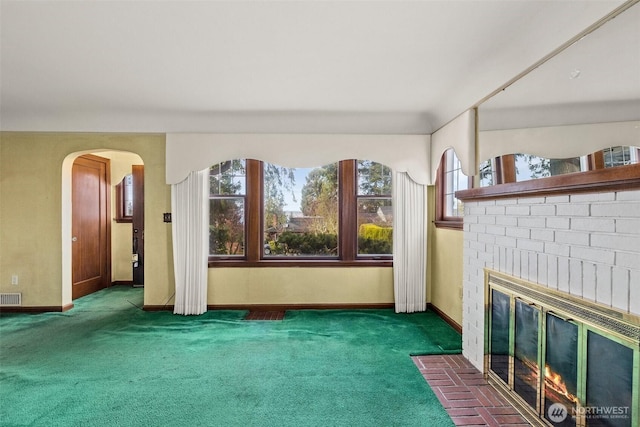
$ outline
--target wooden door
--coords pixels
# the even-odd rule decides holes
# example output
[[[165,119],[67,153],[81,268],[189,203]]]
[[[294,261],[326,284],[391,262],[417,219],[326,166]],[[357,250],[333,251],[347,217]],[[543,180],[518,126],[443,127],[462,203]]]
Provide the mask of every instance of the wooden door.
[[[137,257],[137,261],[133,262],[133,282],[134,286],[139,287],[144,285],[144,165],[132,165],[133,197],[132,231],[133,235],[133,254]]]
[[[110,197],[110,160],[92,155],[86,155],[76,158],[72,170],[72,298],[75,299],[109,286],[110,282]]]

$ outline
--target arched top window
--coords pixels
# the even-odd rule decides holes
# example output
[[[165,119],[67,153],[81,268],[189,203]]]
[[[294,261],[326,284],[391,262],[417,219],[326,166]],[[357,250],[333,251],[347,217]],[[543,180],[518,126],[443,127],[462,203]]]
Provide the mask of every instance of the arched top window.
[[[307,168],[291,168],[251,159],[236,159],[219,163],[210,167],[210,265],[294,265],[298,263],[329,262],[351,265],[391,264],[392,256],[393,216],[391,194],[391,169],[379,163],[366,160],[348,160]]]

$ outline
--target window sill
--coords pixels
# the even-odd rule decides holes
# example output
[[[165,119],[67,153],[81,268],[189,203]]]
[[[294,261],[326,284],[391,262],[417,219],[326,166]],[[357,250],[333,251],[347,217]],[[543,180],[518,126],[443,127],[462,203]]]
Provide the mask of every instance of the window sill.
[[[463,221],[461,220],[452,221],[448,220],[437,220],[433,222],[435,223],[434,224],[437,228],[441,228],[457,230],[462,230],[463,228]]]
[[[235,260],[217,260],[208,262],[208,268],[225,267],[239,267],[250,268],[258,267],[262,268],[277,267],[329,267],[333,268],[352,267],[393,267],[393,260],[376,260],[372,259],[348,261],[338,260],[279,260],[261,260],[257,261]]]
[[[456,192],[456,198],[465,201],[526,197],[557,195],[590,192],[597,192],[630,190],[640,188],[640,164],[622,166],[586,172],[581,172],[549,177],[514,183],[499,184],[494,186],[470,189]]]

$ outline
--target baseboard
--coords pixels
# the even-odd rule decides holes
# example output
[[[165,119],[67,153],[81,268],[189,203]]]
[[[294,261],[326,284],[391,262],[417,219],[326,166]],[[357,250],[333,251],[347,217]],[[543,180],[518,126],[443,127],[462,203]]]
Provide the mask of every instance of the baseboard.
[[[129,286],[133,286],[134,284],[134,282],[132,281],[113,281],[111,284],[111,286],[122,285]]]
[[[462,334],[462,327],[444,312],[432,304],[431,303],[427,303],[427,308],[433,311],[447,323],[459,333]]]
[[[174,307],[172,304],[170,305],[143,305],[142,309],[145,311],[153,312],[158,311],[173,311]]]
[[[73,308],[75,304],[71,303],[64,306],[36,306],[4,307],[0,308],[0,313],[21,313],[36,314],[50,312],[65,312]]]
[[[269,304],[237,305],[209,305],[208,310],[239,310],[262,311],[276,311],[299,310],[328,310],[332,309],[351,310],[374,309],[387,309],[395,307],[393,303],[363,303],[355,304],[350,304]]]
[[[207,310],[236,310],[259,311],[276,311],[299,310],[325,310],[334,309],[351,310],[374,309],[393,309],[394,303],[364,303],[362,304],[240,304],[218,305],[208,305]],[[143,308],[146,311],[173,311],[174,305],[144,305]]]

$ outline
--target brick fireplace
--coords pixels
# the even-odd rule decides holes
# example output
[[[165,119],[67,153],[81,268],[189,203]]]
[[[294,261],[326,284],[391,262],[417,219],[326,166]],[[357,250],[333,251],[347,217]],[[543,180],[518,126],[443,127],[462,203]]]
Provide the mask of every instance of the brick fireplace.
[[[463,354],[475,367],[485,373],[486,331],[485,268],[533,283],[551,292],[569,295],[573,298],[636,316],[640,315],[640,191],[636,182],[632,185],[619,185],[590,191],[578,190],[520,192],[490,190],[478,198],[472,189],[457,195],[464,203],[463,348]],[[491,191],[498,195],[492,197]]]

